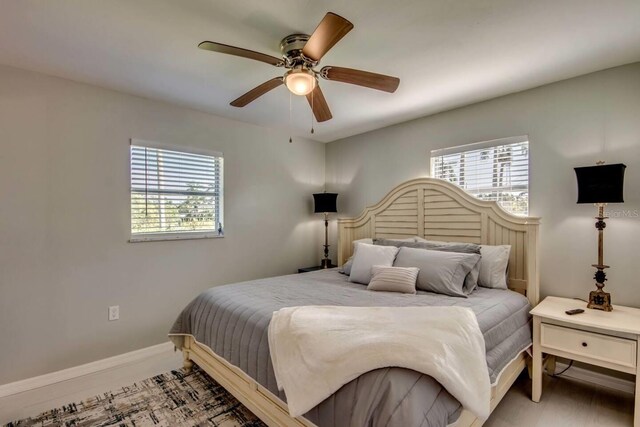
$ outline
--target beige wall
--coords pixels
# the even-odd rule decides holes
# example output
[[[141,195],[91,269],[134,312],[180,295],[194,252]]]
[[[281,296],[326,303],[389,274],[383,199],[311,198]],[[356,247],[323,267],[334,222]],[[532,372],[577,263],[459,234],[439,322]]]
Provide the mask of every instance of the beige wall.
[[[7,67],[0,69],[0,384],[81,364],[165,341],[167,331],[183,306],[201,291],[213,285],[296,272],[297,267],[318,264],[321,248],[321,221],[311,213],[311,193],[322,189],[324,182],[324,144],[299,140],[290,145],[286,134],[124,94]],[[129,243],[128,146],[131,137],[222,151],[225,157],[225,239],[135,243]],[[120,305],[120,321],[107,322],[107,306]]]
[[[365,206],[375,203],[397,184],[412,178],[429,175],[429,150],[517,135],[529,135],[531,164],[530,175],[530,214],[542,217],[541,236],[541,294],[586,298],[593,285],[591,264],[595,263],[597,240],[593,217],[597,213],[593,206],[576,204],[576,187],[573,167],[595,164],[598,159],[611,163],[623,162],[627,164],[625,204],[608,206],[612,216],[629,215],[610,219],[605,232],[605,263],[609,264],[607,288],[612,294],[613,302],[640,307],[640,286],[638,276],[638,244],[640,237],[640,62],[552,84],[341,140],[328,144],[326,155],[327,190],[338,191],[342,216],[358,215]]]

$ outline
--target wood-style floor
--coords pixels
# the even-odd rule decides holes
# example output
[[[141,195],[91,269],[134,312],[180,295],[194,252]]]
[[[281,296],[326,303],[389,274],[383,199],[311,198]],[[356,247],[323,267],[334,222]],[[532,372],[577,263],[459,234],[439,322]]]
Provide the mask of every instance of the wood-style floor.
[[[536,404],[529,399],[531,383],[526,374],[522,374],[486,423],[485,427],[600,427],[633,426],[633,395],[567,378],[545,378],[543,394],[541,402]],[[22,418],[35,415],[43,411],[57,407],[130,384],[138,381],[182,366],[181,353],[166,352],[141,362],[107,370],[50,386],[0,399],[0,425]]]
[[[535,403],[530,400],[531,386],[531,381],[525,371],[509,391],[484,425],[486,427],[603,427],[633,427],[634,395],[616,390],[564,377],[551,377],[545,375],[543,383],[543,393],[540,403]]]

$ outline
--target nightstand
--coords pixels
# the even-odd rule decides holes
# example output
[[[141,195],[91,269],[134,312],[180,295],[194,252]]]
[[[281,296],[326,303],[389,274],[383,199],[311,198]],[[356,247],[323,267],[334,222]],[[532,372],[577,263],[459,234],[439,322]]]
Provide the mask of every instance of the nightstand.
[[[322,266],[311,266],[313,267],[300,268],[298,269],[298,273],[305,273],[320,270],[324,269],[323,268]],[[334,268],[338,266],[332,265],[331,265],[327,268]]]
[[[531,311],[533,318],[533,351],[532,374],[533,378],[532,401],[540,402],[542,390],[543,362],[542,353],[553,355],[636,375],[634,427],[640,427],[640,354],[639,350],[640,332],[640,309],[625,307],[615,304],[612,313],[586,308],[587,303],[580,300],[554,297],[548,297]],[[581,307],[586,312],[569,316],[564,311]]]

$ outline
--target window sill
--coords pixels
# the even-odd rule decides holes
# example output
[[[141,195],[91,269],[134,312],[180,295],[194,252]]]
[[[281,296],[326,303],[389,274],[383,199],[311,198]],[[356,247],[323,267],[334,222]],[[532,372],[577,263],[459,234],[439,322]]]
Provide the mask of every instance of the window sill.
[[[220,235],[216,232],[209,233],[195,232],[193,233],[187,232],[185,233],[164,233],[140,235],[132,235],[128,241],[130,243],[136,243],[158,241],[189,240],[210,239],[224,238],[224,234]]]

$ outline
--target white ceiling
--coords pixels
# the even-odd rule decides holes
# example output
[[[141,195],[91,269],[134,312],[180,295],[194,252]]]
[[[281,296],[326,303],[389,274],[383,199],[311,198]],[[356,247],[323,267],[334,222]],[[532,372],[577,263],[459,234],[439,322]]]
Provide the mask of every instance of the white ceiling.
[[[640,60],[640,0],[186,0],[0,0],[0,63],[6,64],[195,108],[233,119],[281,129],[289,128],[289,94],[282,86],[240,110],[228,105],[231,100],[283,71],[260,62],[198,50],[196,46],[202,40],[216,41],[279,56],[279,40],[293,32],[310,33],[328,10],[352,20],[355,28],[324,57],[321,65],[343,66],[399,76],[402,84],[394,95],[336,82],[320,81],[334,117],[331,121],[316,125],[316,135],[309,135],[311,113],[304,97],[293,97],[293,134],[326,142],[460,106],[598,70]]]

